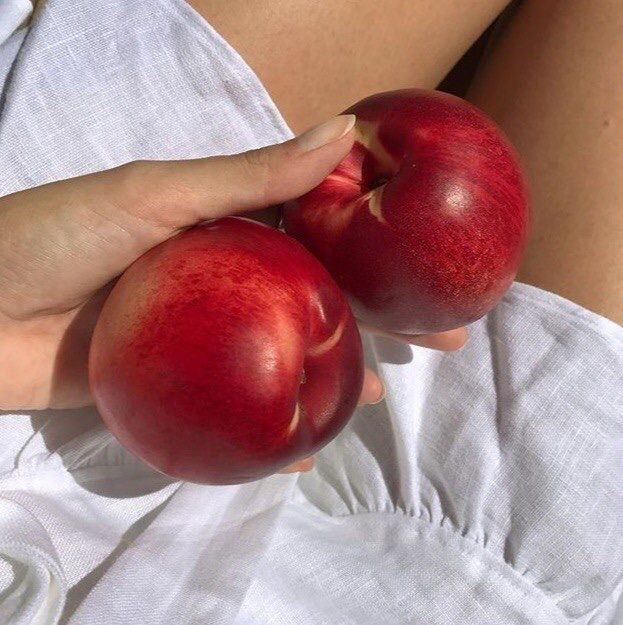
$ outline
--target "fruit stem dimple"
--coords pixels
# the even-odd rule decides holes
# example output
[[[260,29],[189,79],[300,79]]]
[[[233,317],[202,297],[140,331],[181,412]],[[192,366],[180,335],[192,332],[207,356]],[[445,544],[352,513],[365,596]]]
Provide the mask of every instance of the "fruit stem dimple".
[[[389,181],[389,177],[384,175],[382,175],[374,178],[368,188],[369,191],[372,191],[384,185]]]

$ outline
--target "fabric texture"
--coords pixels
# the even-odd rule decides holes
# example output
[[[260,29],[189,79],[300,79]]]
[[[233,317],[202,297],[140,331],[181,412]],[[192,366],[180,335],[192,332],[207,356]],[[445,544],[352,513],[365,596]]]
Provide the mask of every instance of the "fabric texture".
[[[494,312],[470,327],[470,343],[458,353],[445,354],[365,336],[366,358],[387,385],[387,400],[359,410],[345,431],[318,455],[316,469],[305,475],[278,475],[245,486],[211,487],[175,482],[154,472],[124,450],[105,429],[94,409],[0,414],[0,623],[84,625],[106,624],[359,625],[400,624],[447,625],[611,625],[623,586],[623,328],[566,300],[527,285],[515,284]],[[293,135],[257,77],[236,52],[182,0],[48,0],[37,7],[26,34],[21,17],[9,30],[0,18],[0,81],[0,195],[140,159],[177,159],[238,152],[285,140]],[[5,1],[0,9],[25,3]]]

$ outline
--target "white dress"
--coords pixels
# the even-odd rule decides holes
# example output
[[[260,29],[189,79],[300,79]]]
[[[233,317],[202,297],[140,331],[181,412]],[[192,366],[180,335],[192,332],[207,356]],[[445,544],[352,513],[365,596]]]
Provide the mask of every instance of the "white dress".
[[[359,625],[408,624],[436,625],[611,624],[623,586],[623,328],[566,300],[530,286],[515,284],[494,312],[470,327],[470,342],[462,352],[447,354],[366,337],[367,359],[388,385],[387,401],[358,411],[348,428],[318,456],[317,468],[307,475],[281,475],[238,487],[209,487],[169,481],[134,459],[106,432],[94,410],[26,412],[0,415],[0,624],[127,625]],[[26,0],[0,0],[0,195],[138,159],[173,159],[232,153],[285,140],[293,135],[260,82],[239,55],[182,0],[48,0],[39,3],[28,29],[20,27]]]

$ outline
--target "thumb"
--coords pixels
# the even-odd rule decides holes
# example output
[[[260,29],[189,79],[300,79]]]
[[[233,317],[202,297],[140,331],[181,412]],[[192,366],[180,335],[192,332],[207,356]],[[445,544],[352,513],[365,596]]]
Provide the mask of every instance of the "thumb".
[[[355,115],[340,115],[286,142],[233,155],[181,161],[144,161],[132,164],[130,178],[138,196],[126,191],[127,209],[139,217],[164,228],[181,228],[209,219],[256,210],[299,196],[315,187],[329,174],[350,151],[354,139],[352,131],[355,121]]]
[[[352,147],[354,116],[343,114],[290,141],[241,154],[183,161],[139,161],[113,169],[45,185],[0,198],[0,310],[19,318],[41,311],[67,310],[79,304],[123,271],[144,252],[173,235],[179,230],[205,220],[265,207],[301,195],[315,186],[335,168]]]

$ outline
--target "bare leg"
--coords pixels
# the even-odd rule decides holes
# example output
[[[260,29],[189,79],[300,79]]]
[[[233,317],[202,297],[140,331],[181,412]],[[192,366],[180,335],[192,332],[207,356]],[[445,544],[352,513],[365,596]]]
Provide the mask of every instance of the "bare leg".
[[[482,0],[466,4],[463,0],[376,0],[320,2],[303,0],[188,0],[191,4],[232,44],[261,78],[292,129],[298,132],[339,112],[365,96],[381,91],[416,86],[433,88],[508,3],[508,0]]]
[[[618,0],[526,0],[519,8],[486,58],[468,95],[469,99],[494,117],[514,142],[522,156],[531,183],[534,209],[533,236],[518,279],[559,294],[621,323],[623,318],[623,4]]]

